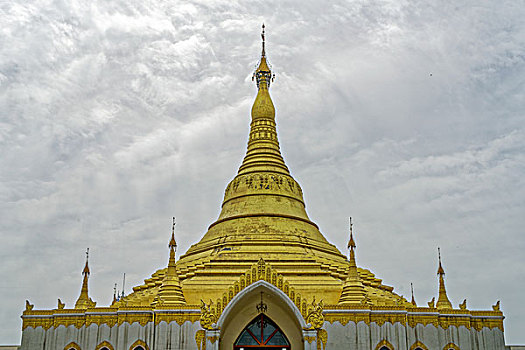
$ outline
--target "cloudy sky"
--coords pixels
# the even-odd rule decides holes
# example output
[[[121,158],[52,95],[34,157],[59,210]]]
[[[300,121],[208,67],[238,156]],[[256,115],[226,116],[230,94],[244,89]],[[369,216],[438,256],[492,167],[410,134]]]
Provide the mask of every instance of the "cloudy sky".
[[[525,344],[524,294],[525,284],[525,114],[525,3],[521,0],[442,0],[325,1],[139,0],[8,0],[0,3],[0,339],[0,344],[20,344],[21,315],[27,298],[38,308],[55,308],[59,297],[71,308],[79,294],[85,247],[90,247],[90,294],[102,306],[110,304],[114,286],[126,272],[126,293],[157,269],[167,265],[171,217],[177,216],[178,255],[198,240],[217,217],[225,187],[235,174],[246,149],[251,107],[256,89],[250,78],[260,52],[260,23],[267,24],[267,52],[277,77],[271,91],[277,111],[278,132],[285,161],[304,190],[309,216],[342,252],[346,245],[348,216],[354,217],[358,265],[368,268],[407,298],[413,281],[417,303],[423,305],[437,294],[437,246],[441,247],[449,297],[455,307],[467,297],[469,308],[487,310],[499,299],[505,315],[506,343]]]

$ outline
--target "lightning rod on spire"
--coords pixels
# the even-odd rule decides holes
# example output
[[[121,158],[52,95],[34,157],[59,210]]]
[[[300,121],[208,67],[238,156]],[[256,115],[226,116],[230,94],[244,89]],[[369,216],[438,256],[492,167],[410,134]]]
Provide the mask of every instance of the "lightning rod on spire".
[[[263,22],[262,27],[262,31],[261,35],[262,41],[262,57],[265,57],[265,26]]]

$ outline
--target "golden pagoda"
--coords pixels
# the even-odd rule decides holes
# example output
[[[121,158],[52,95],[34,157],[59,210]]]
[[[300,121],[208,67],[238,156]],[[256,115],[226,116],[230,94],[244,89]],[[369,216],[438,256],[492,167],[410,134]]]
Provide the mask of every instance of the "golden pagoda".
[[[383,350],[406,349],[504,349],[503,316],[497,303],[490,312],[467,310],[465,301],[454,309],[445,291],[444,272],[439,254],[439,287],[437,304],[432,300],[427,307],[417,306],[413,294],[410,302],[387,286],[370,271],[357,266],[353,224],[350,218],[349,253],[348,258],[327,240],[307,215],[301,187],[291,174],[280,152],[276,124],[276,111],[270,95],[270,87],[275,78],[267,59],[263,24],[261,59],[252,77],[257,87],[257,95],[251,109],[251,124],[246,154],[237,174],[226,187],[220,215],[200,240],[176,261],[175,220],[172,227],[167,268],[157,270],[130,294],[114,300],[111,306],[98,308],[88,295],[89,269],[87,263],[83,273],[84,278],[80,296],[74,308],[68,309],[59,301],[59,308],[51,310],[35,310],[28,301],[23,316],[22,349],[50,349],[81,349],[113,350],[118,349],[223,349],[242,350],[246,348],[269,349],[370,349]]]

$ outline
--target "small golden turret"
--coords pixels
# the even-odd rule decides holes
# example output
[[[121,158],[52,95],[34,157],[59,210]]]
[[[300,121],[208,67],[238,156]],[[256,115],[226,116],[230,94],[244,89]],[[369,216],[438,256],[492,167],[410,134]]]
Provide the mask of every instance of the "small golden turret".
[[[437,273],[439,276],[439,292],[438,299],[436,304],[436,308],[447,309],[452,309],[452,305],[448,298],[446,291],[444,279],[445,272],[442,266],[440,253],[440,249],[438,246],[438,255],[439,265]]]
[[[80,295],[78,299],[75,304],[75,309],[86,309],[91,307],[95,307],[96,303],[89,297],[88,292],[88,282],[90,271],[88,263],[89,257],[89,248],[87,248],[86,253],[86,261],[85,266],[82,272],[83,276],[83,281]]]
[[[167,270],[156,298],[153,304],[157,306],[161,306],[178,305],[186,303],[182,290],[179,278],[176,269],[175,253],[177,244],[176,243],[174,234],[175,232],[175,217],[173,217],[172,234],[168,247],[170,248],[170,256]]]
[[[355,251],[356,246],[355,242],[353,238],[353,226],[352,219],[350,216],[350,236],[348,244],[349,252],[349,267],[347,276],[345,282],[344,280],[343,288],[339,302],[339,304],[362,304],[366,302],[366,292],[363,284],[361,280],[359,275],[355,258]]]

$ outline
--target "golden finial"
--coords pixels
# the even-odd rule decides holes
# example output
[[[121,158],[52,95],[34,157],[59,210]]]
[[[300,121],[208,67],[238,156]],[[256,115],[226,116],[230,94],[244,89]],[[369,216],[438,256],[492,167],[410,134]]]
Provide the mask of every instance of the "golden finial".
[[[87,274],[88,275],[90,274],[90,270],[88,265],[89,255],[89,248],[87,248],[86,253],[86,261],[85,266],[82,273],[83,275]]]
[[[467,308],[467,299],[464,299],[462,303],[459,304],[459,308],[462,310],[466,310]]]
[[[415,306],[417,306],[417,304],[415,300],[414,295],[413,283],[410,283],[411,287],[411,304]]]
[[[348,249],[354,249],[356,246],[353,237],[353,229],[352,216],[351,218],[350,216],[349,221],[350,236],[348,244]]]
[[[441,263],[440,249],[438,246],[438,257],[439,265],[437,273],[439,275],[445,275],[445,273]]]
[[[263,22],[262,27],[262,31],[261,35],[262,41],[262,57],[265,57],[265,26]]]
[[[265,48],[265,26],[263,22],[261,35],[262,41],[262,47],[261,58],[259,64],[254,73],[252,77],[252,81],[256,79],[257,86],[260,90],[262,88],[267,90],[270,86],[270,83],[274,81],[275,75],[276,74],[272,74],[271,70],[267,62]]]
[[[172,230],[172,234],[171,239],[168,246],[169,246],[170,250],[172,247],[175,251],[177,246],[175,239],[174,232],[175,234],[176,219],[177,218],[173,217]]]
[[[494,311],[501,311],[500,308],[500,301],[499,299],[495,305],[492,305],[493,312]]]

